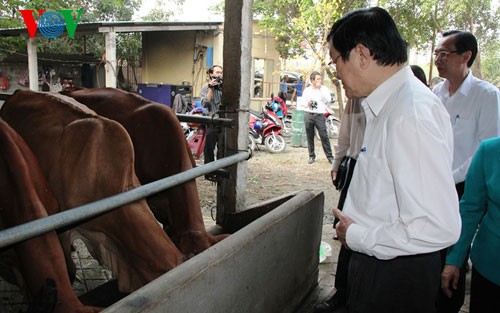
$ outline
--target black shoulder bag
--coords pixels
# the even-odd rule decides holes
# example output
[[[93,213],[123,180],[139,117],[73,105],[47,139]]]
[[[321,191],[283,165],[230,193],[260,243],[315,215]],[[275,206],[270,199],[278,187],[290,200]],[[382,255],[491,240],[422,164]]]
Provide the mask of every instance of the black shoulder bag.
[[[336,179],[334,184],[337,190],[342,190],[346,184],[347,179],[349,170],[350,170],[350,166],[351,158],[346,156],[344,156],[338,168]]]

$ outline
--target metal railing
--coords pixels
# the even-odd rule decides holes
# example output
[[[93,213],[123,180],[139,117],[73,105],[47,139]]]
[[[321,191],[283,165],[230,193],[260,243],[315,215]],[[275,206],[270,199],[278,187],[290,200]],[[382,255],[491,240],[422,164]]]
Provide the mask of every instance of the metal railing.
[[[234,164],[249,159],[251,153],[247,152],[238,152],[238,153],[180,173],[149,183],[128,191],[71,209],[4,230],[0,231],[0,249],[48,232],[61,228],[76,224],[108,212],[119,207],[173,187],[194,179],[197,177]]]

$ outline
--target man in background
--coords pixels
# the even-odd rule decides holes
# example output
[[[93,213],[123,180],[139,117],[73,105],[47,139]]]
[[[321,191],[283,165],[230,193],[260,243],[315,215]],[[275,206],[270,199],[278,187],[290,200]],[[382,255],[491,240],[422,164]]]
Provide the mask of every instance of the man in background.
[[[303,89],[304,91],[305,85],[304,77],[302,74],[296,84],[291,97],[291,102],[297,101],[298,96],[299,97],[302,97]]]
[[[326,127],[324,114],[327,112],[327,104],[330,100],[330,93],[328,88],[322,85],[322,77],[320,73],[315,71],[310,75],[311,85],[304,90],[303,94],[303,98],[305,106],[304,118],[308,147],[309,159],[308,164],[314,163],[316,158],[314,141],[315,133],[315,129],[317,129],[320,137],[324,153],[330,163],[333,163],[333,156],[331,146]]]
[[[223,70],[221,65],[214,65],[209,68],[207,72],[209,80],[207,84],[202,87],[200,95],[203,107],[206,108],[209,115],[214,115],[218,111],[222,102],[222,98],[223,84],[222,86]],[[213,125],[206,125],[207,128],[205,136],[204,157],[204,163],[206,164],[215,160],[215,150],[218,140],[218,128]],[[216,178],[214,174],[208,174],[204,176],[207,180],[216,181]]]
[[[500,92],[496,87],[473,76],[471,68],[478,52],[476,37],[469,32],[457,31],[450,31],[443,34],[443,38],[439,42],[435,51],[435,64],[440,76],[446,80],[436,86],[433,91],[440,99],[449,113],[454,135],[454,145],[452,171],[459,200],[464,192],[465,178],[473,157],[482,140],[500,135]],[[438,313],[458,313],[464,302],[465,292],[466,261],[461,268],[460,278],[456,289],[450,298],[441,291],[438,303]],[[446,256],[446,250],[442,250],[442,256],[443,262]],[[442,272],[445,276],[450,273]]]

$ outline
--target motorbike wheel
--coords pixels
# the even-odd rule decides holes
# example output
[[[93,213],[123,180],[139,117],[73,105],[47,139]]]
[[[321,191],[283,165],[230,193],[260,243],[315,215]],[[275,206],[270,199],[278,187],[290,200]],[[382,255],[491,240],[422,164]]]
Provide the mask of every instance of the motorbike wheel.
[[[337,121],[332,119],[326,119],[325,121],[328,137],[331,139],[337,139],[339,135],[340,127],[340,122]],[[315,127],[315,135],[317,139],[320,139],[319,133],[317,129]]]
[[[252,135],[249,134],[248,137],[248,149],[253,153],[254,149],[255,151],[256,145],[257,145],[255,140]]]
[[[279,153],[284,151],[286,147],[286,143],[285,138],[281,135],[269,135],[264,139],[264,143],[268,151],[272,153]]]
[[[283,127],[281,130],[284,137],[290,137],[291,135],[292,126],[292,122],[290,118],[286,117],[284,117],[282,121],[283,123]]]
[[[327,119],[326,122],[326,126],[329,138],[331,139],[335,139],[338,138],[340,129],[340,122],[337,121],[332,119]]]

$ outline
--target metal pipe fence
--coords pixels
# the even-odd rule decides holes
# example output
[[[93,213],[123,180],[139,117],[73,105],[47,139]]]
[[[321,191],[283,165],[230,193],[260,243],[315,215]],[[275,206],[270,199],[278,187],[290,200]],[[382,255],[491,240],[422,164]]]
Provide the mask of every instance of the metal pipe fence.
[[[237,163],[249,159],[251,153],[247,152],[239,152],[235,154],[180,173],[167,177],[157,181],[146,184],[128,191],[62,212],[7,229],[0,231],[0,249],[48,232],[79,223],[90,219],[108,212],[119,207],[173,187],[214,171]]]

